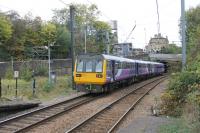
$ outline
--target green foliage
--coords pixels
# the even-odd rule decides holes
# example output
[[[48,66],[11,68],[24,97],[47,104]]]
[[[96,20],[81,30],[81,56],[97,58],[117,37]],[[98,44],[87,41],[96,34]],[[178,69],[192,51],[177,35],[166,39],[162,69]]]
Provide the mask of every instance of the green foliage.
[[[200,6],[195,7],[197,8],[193,8],[189,9],[186,13],[187,23],[186,22],[187,26],[186,31],[187,47],[187,53],[189,54],[188,59],[190,61],[194,61],[194,57],[195,58],[199,55],[200,45]]]
[[[176,44],[169,44],[169,47],[166,47],[165,49],[165,47],[161,49],[161,53],[168,54],[181,54],[181,47],[176,46]]]
[[[200,74],[194,72],[184,71],[185,72],[177,73],[175,74],[170,77],[170,81],[168,86],[168,90],[163,94],[161,100],[162,98],[163,103],[162,105],[163,113],[170,115],[176,116],[180,116],[182,111],[181,109],[187,101],[188,94],[189,94],[197,90],[196,85],[196,84],[200,84]]]
[[[49,81],[45,81],[47,82],[45,83],[43,89],[45,92],[49,92],[54,88],[54,84],[53,83],[49,83]]]
[[[52,57],[57,58],[66,58],[67,55],[70,55],[70,33],[68,29],[67,30],[66,25],[58,25],[57,23],[56,28],[56,38],[55,47],[52,47]]]
[[[163,96],[163,109],[166,114],[175,115],[176,110],[180,110],[179,115],[183,112],[181,108],[184,108],[186,104],[193,104],[197,106],[200,108],[200,79],[200,56],[199,52],[200,48],[200,6],[197,6],[199,7],[188,9],[190,10],[186,12],[187,22],[186,30],[187,40],[187,47],[188,57],[187,66],[183,72],[172,75],[169,83],[169,87],[167,91]]]
[[[111,30],[110,24],[109,26],[108,23],[101,21],[95,21],[93,25],[96,30],[99,31],[97,30],[107,31]]]
[[[51,47],[52,57],[55,58],[64,58],[70,55],[70,47],[69,16],[69,8],[54,10],[54,15],[52,21],[46,22],[39,17],[38,16],[34,17],[30,11],[23,17],[19,15],[16,11],[9,11],[5,13],[0,12],[0,60],[7,61],[11,56],[15,57],[15,60],[23,60],[32,58],[37,56],[41,59],[47,58],[44,56],[45,52],[41,52],[44,46],[54,43],[54,46]],[[73,4],[75,8],[75,38],[76,44],[75,49],[75,54],[83,53],[84,49],[84,39],[86,34],[87,42],[87,52],[95,52],[102,53],[105,49],[106,38],[105,31],[109,32],[109,39],[112,44],[113,35],[110,27],[108,23],[101,21],[97,21],[100,13],[96,5],[92,4],[93,5],[77,4]],[[100,41],[96,41],[98,35],[99,37]],[[105,32],[102,34],[100,33]]]
[[[76,29],[75,36],[76,44],[75,49],[75,53],[79,54],[84,52],[84,43],[85,31],[86,29],[87,45],[87,52],[96,52],[101,53],[106,50],[105,49],[106,37],[106,32],[110,33],[109,34],[113,34],[111,33],[111,29],[108,23],[102,21],[98,21],[98,17],[100,13],[96,5],[74,4],[73,4],[75,8],[75,21]],[[70,21],[68,15],[69,17],[69,9],[63,8],[65,9],[58,10],[54,10],[54,16],[52,21],[55,23],[64,25],[67,21],[68,23],[68,27]],[[111,35],[110,36],[110,41],[111,39]]]
[[[171,122],[168,124],[163,125],[159,128],[158,133],[191,133],[191,129],[190,128],[187,124],[183,119],[179,119],[177,120],[173,120],[173,122]]]
[[[32,68],[31,70],[30,66],[26,65],[22,65],[24,66],[21,66],[20,73],[20,78],[26,81],[30,81],[32,77]]]
[[[36,69],[35,72],[35,76],[44,76],[48,75],[48,68],[43,65],[39,65]]]
[[[5,76],[6,79],[13,79],[13,73],[14,73],[11,66],[9,66],[6,71]]]
[[[72,88],[72,77],[71,76],[67,78],[67,88]]]
[[[22,19],[21,18],[17,12],[15,11],[8,11],[5,15],[8,17],[12,24],[13,32],[13,33],[10,39],[7,41],[6,46],[5,46],[9,54],[14,57],[18,60],[22,60],[24,56],[23,54],[25,46],[24,41],[25,43],[25,36],[26,26],[26,22]]]
[[[4,15],[0,14],[0,45],[2,43],[3,44],[11,37],[12,31],[12,24],[11,23]]]
[[[42,25],[41,34],[43,40],[43,44],[46,44],[44,43],[49,44],[50,44],[54,42],[55,42],[56,34],[56,27],[53,23],[47,22],[49,23],[44,23],[46,24]]]
[[[35,98],[37,98],[42,101],[48,101],[58,97],[64,97],[72,93],[77,92],[75,91],[74,91],[70,88],[68,88],[68,85],[66,81],[68,78],[67,76],[58,76],[56,81],[57,81],[55,85],[54,83],[54,88],[52,89],[47,89],[48,87],[48,78],[46,77],[42,77],[38,76],[40,77],[35,77],[36,81],[36,93],[35,97],[33,97],[32,92],[32,79],[31,81],[27,81],[20,79],[18,79],[18,86],[19,84],[18,92],[18,96],[24,100]],[[15,88],[15,79],[8,80],[8,79],[3,78],[2,81],[2,96],[7,98],[12,99],[15,95],[15,91],[13,91],[13,88]],[[47,86],[46,91],[44,88],[45,84]],[[8,87],[9,84],[9,89]]]

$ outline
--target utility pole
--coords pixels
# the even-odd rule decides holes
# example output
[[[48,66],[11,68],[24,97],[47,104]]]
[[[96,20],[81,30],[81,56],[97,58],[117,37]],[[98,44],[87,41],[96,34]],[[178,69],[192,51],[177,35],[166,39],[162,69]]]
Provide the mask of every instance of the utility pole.
[[[86,47],[87,39],[87,24],[85,27],[85,31],[84,29],[85,33],[84,37],[85,49],[85,55],[87,52],[87,45]]]
[[[185,25],[186,27],[185,14],[185,0],[181,0],[181,29],[182,43],[182,70],[184,70],[186,63],[186,43],[185,38],[186,34],[185,31],[186,33]]]
[[[158,4],[158,0],[156,0],[157,11],[157,15],[158,19],[157,26],[158,30],[157,28],[158,32],[159,35],[160,32],[160,22],[159,18],[160,20],[159,15],[159,11]]]
[[[75,8],[72,4],[70,7],[70,23],[71,37],[71,51],[72,65],[72,89],[76,89],[74,87],[74,74],[73,76],[74,70],[74,45],[75,41],[74,34],[74,23],[75,19],[74,21]]]
[[[51,82],[51,62],[50,51],[51,53],[50,48],[50,44],[48,42],[48,61],[49,75],[49,85]]]
[[[109,50],[110,52],[109,42],[110,44],[109,33],[110,32],[106,31],[106,38],[107,48],[107,52],[108,56],[110,53]]]
[[[13,56],[11,56],[11,66],[13,72],[14,70],[14,65],[13,60]]]

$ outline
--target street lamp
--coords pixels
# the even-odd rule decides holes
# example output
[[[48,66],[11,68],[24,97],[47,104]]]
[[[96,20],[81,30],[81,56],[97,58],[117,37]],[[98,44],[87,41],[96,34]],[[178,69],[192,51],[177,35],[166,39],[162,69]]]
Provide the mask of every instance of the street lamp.
[[[48,46],[44,46],[46,47],[44,48],[48,50],[48,66],[49,70],[48,71],[49,75],[48,73],[49,78],[50,79],[48,80],[50,85],[51,81],[51,52],[50,47],[53,46],[54,43],[49,44],[48,42]]]

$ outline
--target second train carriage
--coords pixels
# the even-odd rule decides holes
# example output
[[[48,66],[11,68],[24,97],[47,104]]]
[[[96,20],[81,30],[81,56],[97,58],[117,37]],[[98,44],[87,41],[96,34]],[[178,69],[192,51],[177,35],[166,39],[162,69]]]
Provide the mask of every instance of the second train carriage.
[[[108,91],[109,87],[108,86],[112,84],[126,82],[132,82],[138,78],[145,78],[151,75],[156,75],[160,74],[164,72],[164,65],[161,63],[145,61],[135,60],[119,57],[108,55],[103,54],[97,55],[91,55],[87,54],[89,55],[81,55],[77,57],[75,64],[74,75],[74,79],[77,89],[77,90],[81,91],[94,92],[101,92]]]

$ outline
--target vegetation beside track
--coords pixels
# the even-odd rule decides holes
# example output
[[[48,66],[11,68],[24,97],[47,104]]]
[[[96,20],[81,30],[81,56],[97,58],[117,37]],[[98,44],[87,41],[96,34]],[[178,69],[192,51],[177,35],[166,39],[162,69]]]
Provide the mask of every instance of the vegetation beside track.
[[[200,6],[191,9],[186,12],[187,22],[187,28],[186,32],[187,38],[187,65],[184,71],[172,74],[171,77],[167,91],[165,92],[161,98],[163,102],[162,107],[162,113],[171,116],[180,117],[180,122],[176,124],[172,123],[163,127],[162,126],[163,131],[170,133],[175,131],[176,132],[200,132],[200,52],[199,54],[200,46]]]
[[[71,87],[71,78],[67,76],[59,76],[61,77],[57,77],[56,82],[51,84],[48,83],[48,78],[46,77],[36,77],[36,83],[35,96],[33,96],[32,82],[33,82],[32,80],[28,81],[21,79],[18,80],[18,96],[17,96],[19,99],[26,100],[38,99],[42,101],[47,101],[47,100],[68,95],[74,92]],[[16,83],[15,79],[3,79],[2,82],[2,97],[6,98],[11,99],[15,98],[15,83]]]

